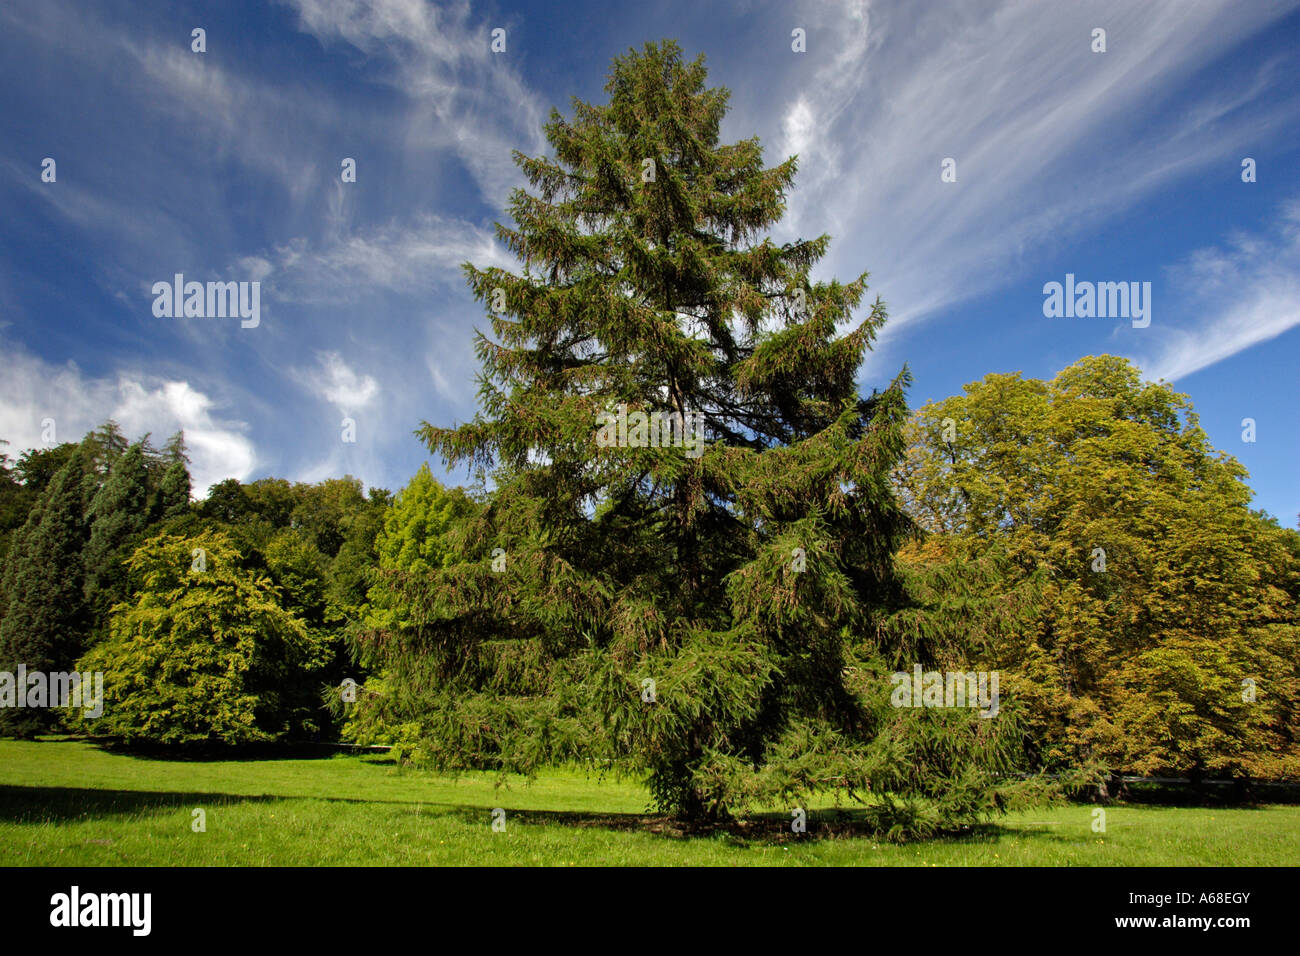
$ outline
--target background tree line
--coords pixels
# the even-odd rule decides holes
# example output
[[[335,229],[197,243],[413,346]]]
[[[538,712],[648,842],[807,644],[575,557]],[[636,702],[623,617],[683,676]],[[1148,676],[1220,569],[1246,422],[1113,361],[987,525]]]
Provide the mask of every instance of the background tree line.
[[[87,726],[76,711],[0,708],[0,730],[25,736],[63,726],[143,742],[172,744],[239,743],[334,734],[320,688],[353,672],[344,633],[362,616],[378,533],[391,495],[347,477],[306,484],[271,478],[244,484],[232,479],[216,484],[203,501],[193,502],[183,436],[178,434],[157,450],[147,436],[132,445],[112,421],[77,442],[23,452],[15,462],[5,455],[0,481],[0,550],[4,555],[0,603],[0,670],[99,670],[105,672],[105,715]]]
[[[1241,465],[1210,446],[1187,397],[1146,381],[1126,361],[1106,356],[1083,359],[1050,381],[995,374],[910,416],[906,449],[890,479],[915,528],[895,554],[902,601],[880,625],[901,641],[897,665],[998,669],[1003,696],[1019,707],[1027,742],[1022,769],[1300,779],[1300,533],[1251,508]],[[465,539],[488,513],[464,489],[443,487],[424,465],[397,496],[347,477],[308,484],[276,479],[219,482],[204,500],[192,502],[183,435],[155,449],[147,436],[131,445],[111,421],[80,441],[0,458],[0,670],[102,670],[109,704],[99,722],[54,710],[0,709],[0,727],[10,735],[71,729],[160,744],[227,744],[320,737],[395,745],[403,760],[434,762],[431,659],[401,647],[420,607],[408,595],[459,562]],[[355,702],[344,703],[339,686],[348,676],[358,683]],[[465,766],[493,764],[481,753],[462,760]]]

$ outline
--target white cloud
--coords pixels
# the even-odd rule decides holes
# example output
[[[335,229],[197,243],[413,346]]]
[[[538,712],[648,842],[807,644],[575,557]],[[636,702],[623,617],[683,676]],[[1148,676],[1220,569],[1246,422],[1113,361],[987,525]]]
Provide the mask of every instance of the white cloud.
[[[454,386],[443,369],[436,355],[431,353],[426,356],[426,363],[436,391],[442,396],[454,400],[460,398],[461,394]]]
[[[787,153],[799,151],[801,165],[780,238],[829,232],[835,239],[825,265],[836,276],[871,269],[873,286],[891,305],[890,335],[908,322],[1010,282],[1035,258],[1127,211],[1137,202],[1189,175],[1219,166],[1232,176],[1242,149],[1294,122],[1297,101],[1269,62],[1241,81],[1221,77],[1179,110],[1162,102],[1205,66],[1297,5],[1293,2],[1243,7],[1226,1],[1062,4],[1019,0],[973,5],[871,4],[869,18],[860,0],[817,6],[810,11],[808,60],[763,88],[789,90],[766,132]],[[1102,22],[1108,29],[1108,53],[1090,52],[1091,29]],[[957,162],[957,183],[940,182],[940,162],[950,156]]]
[[[300,28],[326,43],[342,40],[388,67],[387,81],[405,93],[410,103],[406,145],[447,149],[457,154],[478,184],[485,200],[501,209],[511,188],[523,181],[511,157],[512,148],[540,154],[545,142],[541,131],[546,112],[537,97],[522,81],[506,55],[491,53],[489,29],[500,26],[507,28],[507,52],[510,48],[509,24],[472,24],[469,3],[434,4],[418,0],[284,0],[298,11]]]
[[[816,121],[812,109],[807,100],[801,97],[786,112],[783,122],[784,140],[780,153],[792,155],[802,154],[813,150],[813,137]]]
[[[113,378],[89,378],[74,362],[55,366],[20,350],[9,348],[0,380],[0,437],[11,442],[6,451],[15,457],[24,449],[43,446],[42,419],[54,419],[56,442],[76,441],[108,419],[116,420],[131,441],[150,431],[156,444],[178,430],[183,430],[192,462],[190,467],[195,496],[204,497],[210,485],[230,477],[244,480],[251,474],[257,460],[253,444],[245,435],[246,424],[218,416],[214,400],[185,381],[177,381],[124,372]]]
[[[263,258],[255,256],[249,256],[238,259],[238,266],[247,275],[248,281],[265,281],[273,271],[272,263]]]
[[[317,303],[348,301],[380,292],[419,293],[439,284],[462,292],[465,288],[461,264],[470,260],[481,269],[493,265],[511,269],[518,264],[496,240],[492,231],[455,218],[424,214],[407,223],[396,223],[332,237],[315,244],[300,236],[274,250],[279,276],[274,287],[278,300]]]
[[[318,369],[296,372],[296,377],[320,397],[334,406],[342,414],[347,415],[363,410],[373,402],[380,392],[379,383],[371,376],[357,373],[345,362],[340,353],[333,351],[318,354]]]
[[[1300,324],[1300,200],[1285,205],[1274,235],[1234,234],[1224,248],[1200,249],[1171,271],[1169,286],[1177,299],[1171,308],[1163,310],[1168,319],[1146,330],[1159,337],[1153,356],[1137,360],[1149,377],[1172,381],[1210,366],[1248,348],[1271,339]]]

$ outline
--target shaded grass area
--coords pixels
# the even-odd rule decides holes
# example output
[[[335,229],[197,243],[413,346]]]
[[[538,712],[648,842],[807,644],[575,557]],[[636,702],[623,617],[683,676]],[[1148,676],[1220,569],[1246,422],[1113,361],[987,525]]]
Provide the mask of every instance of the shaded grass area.
[[[1300,858],[1300,806],[1192,807],[1149,804],[1106,807],[1105,832],[1093,832],[1093,807],[1072,803],[1013,814],[959,835],[895,845],[861,833],[861,813],[811,807],[805,836],[789,832],[789,812],[766,813],[735,827],[703,836],[684,836],[670,820],[646,811],[647,794],[641,786],[557,769],[529,783],[516,778],[498,789],[495,774],[469,774],[456,779],[396,767],[388,756],[368,754],[286,758],[175,760],[113,752],[84,741],[0,741],[0,865],[212,866],[311,865],[837,865],[900,866],[1135,865],[1294,865]],[[505,810],[505,832],[492,830],[493,808]],[[195,809],[204,811],[206,832],[192,830]]]

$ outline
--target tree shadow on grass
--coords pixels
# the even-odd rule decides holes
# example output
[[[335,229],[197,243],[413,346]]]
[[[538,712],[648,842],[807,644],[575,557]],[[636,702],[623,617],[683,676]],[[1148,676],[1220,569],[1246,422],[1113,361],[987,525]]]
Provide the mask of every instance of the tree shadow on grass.
[[[621,832],[647,832],[671,836],[682,836],[681,825],[667,816],[649,813],[527,810],[509,809],[506,813],[507,824],[559,827],[578,829],[599,829]],[[454,817],[468,826],[477,827],[492,823],[491,808],[425,803],[426,807],[437,806],[444,815]]]
[[[248,803],[269,804],[298,800],[400,807],[413,814],[425,813],[455,819],[472,829],[492,826],[491,807],[425,801],[399,801],[308,795],[249,795],[209,792],[158,791],[0,785],[0,822],[23,824],[63,824],[89,820],[109,820],[146,814],[160,815]],[[692,828],[667,815],[650,813],[528,810],[507,810],[507,824],[632,834],[637,832],[674,841],[712,840],[738,848],[845,840],[888,841],[860,810],[820,811],[808,814],[806,833],[792,832],[789,817],[781,813],[758,814],[710,828]],[[1076,835],[1041,829],[987,823],[952,832],[900,842],[934,845],[994,846],[1007,835],[1042,846],[1077,843]]]
[[[209,744],[168,745],[124,742],[117,738],[78,734],[74,735],[41,735],[33,739],[0,737],[48,746],[63,744],[85,744],[103,752],[136,759],[171,762],[243,762],[330,759],[341,754],[363,756],[367,762],[393,762],[387,751],[377,751],[340,744],[309,741],[285,741],[237,745]]]
[[[260,794],[237,794],[209,791],[163,791],[0,784],[0,822],[55,823],[92,818],[123,816],[152,811],[161,813],[183,808],[225,806],[243,803],[266,803],[301,801],[408,809],[412,813],[422,812],[459,817],[475,824],[490,817],[490,808],[408,797],[387,799],[370,796],[354,797],[306,793]],[[635,814],[548,813],[544,811],[511,811],[513,819],[519,819],[521,814],[530,813],[538,817],[551,816],[581,820],[590,817],[592,822],[583,825],[599,825],[600,821],[616,821],[620,818],[641,818]]]
[[[961,827],[924,836],[914,836],[891,840],[869,810],[847,809],[817,811],[807,814],[805,832],[794,832],[790,815],[780,812],[760,813],[710,826],[693,826],[665,814],[645,813],[600,813],[585,811],[552,811],[511,809],[506,811],[507,825],[515,824],[624,832],[641,832],[676,840],[719,840],[733,846],[782,845],[840,840],[864,840],[902,844],[994,845],[1008,835],[1044,844],[1077,842],[1073,837],[1043,829],[1001,825],[993,822]],[[470,826],[487,826],[491,821],[491,811],[486,808],[455,806],[442,810]]]
[[[112,740],[101,739],[88,741],[104,752],[140,760],[189,763],[324,760],[331,759],[343,751],[327,746],[307,743],[297,744],[252,744],[239,746],[217,745],[199,745],[168,747],[157,745],[128,744]]]
[[[150,812],[165,813],[184,808],[224,806],[245,802],[271,803],[293,798],[264,795],[243,795],[207,792],[155,791],[0,785],[0,821],[14,823],[66,822],[89,818],[105,818]]]
[[[1110,804],[1099,804],[1103,806],[1137,806],[1154,809],[1190,808],[1260,810],[1271,804],[1300,804],[1300,796],[1295,789],[1284,786],[1270,787],[1257,785],[1244,796],[1226,787],[1208,787],[1203,789],[1162,787],[1157,785],[1139,785],[1129,787],[1120,799]]]

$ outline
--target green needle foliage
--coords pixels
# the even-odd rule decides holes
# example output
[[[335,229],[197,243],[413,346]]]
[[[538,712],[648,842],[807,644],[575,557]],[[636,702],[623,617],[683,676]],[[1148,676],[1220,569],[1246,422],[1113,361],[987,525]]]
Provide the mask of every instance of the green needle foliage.
[[[145,458],[140,443],[130,446],[113,464],[107,479],[93,498],[87,516],[90,532],[83,554],[86,571],[85,588],[87,599],[98,616],[106,616],[111,607],[126,597],[126,570],[124,564],[133,549],[129,545],[134,536],[144,529],[148,519],[146,507],[149,492]]]
[[[481,412],[457,429],[424,425],[418,434],[450,467],[467,465],[495,484],[484,509],[451,532],[457,561],[401,584],[408,619],[369,635],[372,651],[385,663],[390,703],[421,723],[427,756],[441,769],[485,767],[530,774],[547,764],[570,761],[646,777],[657,806],[708,823],[746,807],[797,800],[817,791],[878,795],[898,832],[950,825],[993,808],[1010,738],[967,713],[918,716],[889,707],[887,614],[906,600],[892,557],[911,524],[894,501],[888,474],[904,450],[906,370],[881,393],[859,396],[855,373],[887,314],[879,301],[855,321],[867,280],[813,282],[809,272],[828,249],[828,235],[778,245],[761,233],[781,219],[797,158],[765,169],[758,141],[718,142],[729,93],[706,87],[703,60],[686,63],[673,42],[614,59],[605,106],[575,101],[572,120],[554,111],[546,128],[554,158],[515,157],[535,192],[515,190],[509,207],[516,226],[497,226],[499,239],[523,261],[521,272],[465,265],[469,285],[491,311],[491,336],[478,334]],[[611,447],[598,441],[598,415],[625,411],[702,417],[705,443],[692,446],[690,432],[665,447]]]
[[[151,512],[155,520],[167,520],[185,513],[189,507],[191,491],[191,479],[185,462],[177,460],[168,465],[162,476],[157,492],[153,495]]]
[[[92,619],[83,594],[85,567],[82,554],[88,532],[84,514],[89,463],[85,448],[77,448],[53,476],[24,524],[16,533],[0,584],[0,599],[6,603],[0,630],[0,670],[15,672],[20,663],[30,671],[67,671],[81,651]],[[57,709],[0,708],[0,732],[28,736],[50,729],[57,722]]]

